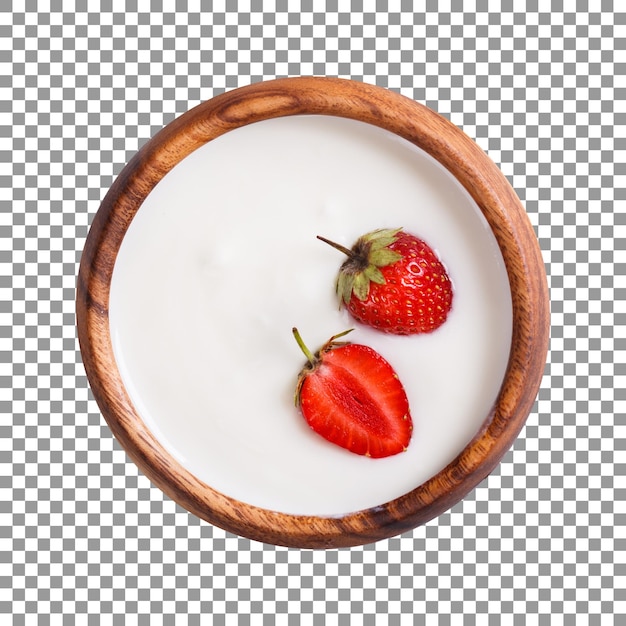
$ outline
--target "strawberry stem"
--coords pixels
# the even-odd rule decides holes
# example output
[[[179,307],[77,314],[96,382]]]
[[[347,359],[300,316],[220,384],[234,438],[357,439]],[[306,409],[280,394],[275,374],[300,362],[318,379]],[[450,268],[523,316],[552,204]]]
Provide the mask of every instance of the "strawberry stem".
[[[354,252],[342,245],[334,242],[323,237],[318,235],[316,238],[324,242],[345,254],[350,257],[354,257]]]
[[[308,360],[312,364],[310,365],[315,365],[317,360],[313,353],[312,353],[304,343],[297,329],[298,328],[293,327],[292,330],[293,334],[298,345]]]

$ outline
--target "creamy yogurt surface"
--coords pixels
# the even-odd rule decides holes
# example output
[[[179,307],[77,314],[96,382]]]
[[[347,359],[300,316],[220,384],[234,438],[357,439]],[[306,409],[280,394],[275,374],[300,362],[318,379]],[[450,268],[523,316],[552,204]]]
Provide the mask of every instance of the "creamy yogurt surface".
[[[222,493],[256,506],[287,513],[332,516],[377,506],[414,489],[453,460],[477,432],[498,395],[510,351],[512,307],[508,281],[500,250],[478,207],[454,177],[423,151],[389,132],[359,122],[324,116],[295,116],[264,121],[234,130],[198,149],[167,174],[143,203],[125,236],[115,265],[110,298],[110,325],[115,355],[124,384],[141,417],[166,449],[189,471]],[[358,456],[329,443],[309,429],[293,402],[296,379],[306,360],[291,334],[296,325],[309,348],[315,351],[333,335],[354,326],[350,341],[372,346],[390,362],[404,383],[415,427],[408,451],[383,460]],[[339,306],[333,286],[344,257],[315,237],[319,234],[349,247],[366,231],[399,226],[425,240],[439,254],[454,284],[453,308],[445,324],[432,334],[404,338],[385,334],[355,323]]]

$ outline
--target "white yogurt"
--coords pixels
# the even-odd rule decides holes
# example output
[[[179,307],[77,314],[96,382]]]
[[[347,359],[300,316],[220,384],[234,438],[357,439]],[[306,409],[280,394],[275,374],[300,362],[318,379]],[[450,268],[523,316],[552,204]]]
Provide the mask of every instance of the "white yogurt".
[[[432,158],[401,138],[363,123],[330,117],[300,116],[265,121],[230,132],[195,151],[164,178],[145,201],[125,237],[115,266],[110,299],[110,323],[116,359],[129,395],[149,428],[174,457],[197,477],[227,495],[264,508],[295,514],[337,515],[379,505],[412,490],[452,461],[478,430],[498,394],[509,354],[511,334],[511,297],[504,264],[497,243],[475,203],[458,182]],[[311,432],[292,402],[296,380],[305,359],[290,333],[296,325],[309,348],[316,351],[330,336],[355,325],[344,310],[339,312],[333,286],[343,255],[315,238],[318,233],[350,247],[359,235],[380,227],[400,227],[426,240],[445,262],[454,285],[453,309],[445,325],[429,336],[393,337],[356,324],[350,340],[376,348],[395,368],[408,393],[415,429],[408,452],[382,460],[353,455]]]

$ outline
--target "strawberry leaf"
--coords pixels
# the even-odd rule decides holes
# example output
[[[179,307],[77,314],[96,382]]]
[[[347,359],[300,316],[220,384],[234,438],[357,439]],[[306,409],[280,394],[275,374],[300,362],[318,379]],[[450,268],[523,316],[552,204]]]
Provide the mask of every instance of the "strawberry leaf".
[[[337,282],[337,286],[336,290],[341,300],[348,304],[351,298],[355,279],[355,275],[352,273],[347,273],[341,272],[338,277]]]
[[[317,238],[344,253],[348,257],[341,266],[336,285],[336,291],[340,300],[340,307],[342,302],[349,305],[353,295],[359,300],[363,302],[368,298],[371,282],[381,285],[386,283],[383,273],[379,269],[395,263],[404,257],[400,254],[388,248],[398,240],[397,234],[402,232],[402,228],[396,229],[378,229],[360,237],[351,250],[318,235]]]
[[[371,264],[377,267],[384,267],[392,264],[402,259],[402,255],[394,251],[384,247],[383,249],[375,250],[370,253],[369,260]]]
[[[375,283],[380,284],[385,284],[385,279],[381,271],[374,265],[370,265],[363,271],[369,280]]]
[[[361,301],[365,301],[369,292],[369,280],[364,271],[355,275],[354,280],[353,291],[356,297]]]
[[[392,243],[397,239],[396,235],[403,229],[399,228],[397,229],[381,229],[375,230],[363,236],[362,237],[363,241],[378,248],[390,245]]]

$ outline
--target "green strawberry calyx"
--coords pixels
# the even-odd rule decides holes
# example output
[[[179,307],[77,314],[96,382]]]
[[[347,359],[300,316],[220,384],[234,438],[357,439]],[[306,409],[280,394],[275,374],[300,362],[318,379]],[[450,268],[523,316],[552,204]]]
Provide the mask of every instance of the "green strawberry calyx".
[[[302,352],[307,357],[307,362],[301,371],[299,375],[294,398],[295,404],[298,407],[300,403],[300,394],[303,382],[307,375],[314,371],[320,364],[324,354],[337,347],[348,345],[351,342],[337,341],[355,329],[351,328],[332,336],[316,353],[312,353],[303,341],[297,328],[293,326],[292,332],[295,339]]]
[[[402,259],[402,255],[388,247],[395,243],[402,228],[397,229],[379,229],[361,236],[350,249],[320,236],[317,238],[349,256],[341,266],[336,285],[336,290],[341,302],[348,304],[353,294],[361,301],[365,301],[368,296],[371,282],[384,285],[385,279],[380,269],[390,265]]]

